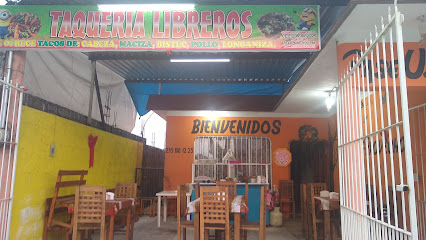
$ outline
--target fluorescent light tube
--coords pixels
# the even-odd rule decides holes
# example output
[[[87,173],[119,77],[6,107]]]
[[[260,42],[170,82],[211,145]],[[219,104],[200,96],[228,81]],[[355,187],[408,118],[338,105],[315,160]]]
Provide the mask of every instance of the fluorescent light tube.
[[[97,5],[99,10],[104,11],[114,12],[121,11],[171,11],[175,10],[176,11],[181,11],[194,10],[195,6],[195,4],[100,4],[98,5]]]
[[[230,62],[230,59],[170,59],[170,62],[179,63],[192,63],[213,62]]]

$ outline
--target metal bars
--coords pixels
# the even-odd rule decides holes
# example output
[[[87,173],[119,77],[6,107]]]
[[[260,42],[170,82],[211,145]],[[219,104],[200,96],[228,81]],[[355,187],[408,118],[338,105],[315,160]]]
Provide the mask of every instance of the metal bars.
[[[215,181],[229,177],[234,178],[252,176],[263,176],[268,184],[271,182],[271,165],[272,159],[270,139],[266,137],[244,136],[202,136],[196,138],[194,142],[194,153],[193,176],[193,181]]]
[[[426,170],[426,103],[409,109],[412,143],[413,156],[414,178],[414,183],[416,199],[417,218],[417,222],[419,239],[426,239]]]
[[[339,174],[341,198],[342,220],[342,239],[410,239],[417,240],[416,208],[411,150],[410,123],[409,118],[402,32],[402,17],[395,4],[395,12],[393,16],[389,8],[388,23],[385,25],[382,17],[380,33],[376,25],[374,35],[370,33],[370,39],[362,46],[359,56],[353,59],[345,74],[339,82],[337,90],[337,108],[339,159]],[[396,44],[392,41],[396,36]],[[423,204],[417,200],[417,205]],[[395,56],[395,49],[397,54],[397,60]]]
[[[2,93],[0,115],[4,117],[0,130],[0,240],[4,240],[9,239],[10,225],[14,187],[17,155],[18,148],[21,113],[23,93],[23,87],[19,86],[16,82],[11,79],[8,81],[0,81],[0,85],[2,89]],[[11,66],[11,63],[13,54],[9,54],[9,66]],[[7,76],[10,77],[11,68],[9,67]]]

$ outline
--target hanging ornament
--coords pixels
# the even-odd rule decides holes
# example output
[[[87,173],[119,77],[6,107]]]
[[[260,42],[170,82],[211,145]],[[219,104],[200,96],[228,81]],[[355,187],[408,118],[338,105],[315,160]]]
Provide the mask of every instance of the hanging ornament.
[[[171,55],[172,53],[173,52],[169,49],[166,51],[167,55]]]
[[[94,163],[94,148],[96,144],[98,137],[99,136],[92,136],[92,134],[91,133],[88,139],[88,145],[90,150],[89,167],[89,168],[93,167]]]
[[[316,128],[309,125],[304,125],[299,128],[299,136],[300,140],[307,142],[314,142],[318,140],[318,131]]]
[[[280,167],[284,167],[288,166],[291,162],[292,161],[291,154],[286,148],[280,148],[275,151],[273,156],[274,156],[273,162],[278,166]]]

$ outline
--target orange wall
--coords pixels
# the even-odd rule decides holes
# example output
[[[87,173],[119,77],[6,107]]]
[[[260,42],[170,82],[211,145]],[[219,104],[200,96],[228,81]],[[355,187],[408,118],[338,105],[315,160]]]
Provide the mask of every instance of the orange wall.
[[[425,62],[426,54],[426,47],[420,47],[417,42],[405,42],[404,46],[406,65],[407,86],[408,90],[421,91],[426,91],[426,66]],[[364,43],[344,43],[337,46],[338,75],[340,79],[346,71],[349,65],[358,55],[355,51],[361,49],[360,45],[364,46]],[[386,49],[387,51],[386,56],[387,68],[384,72],[384,64],[381,65],[380,73],[382,81],[382,86],[386,86],[384,84],[385,77],[384,73],[386,71],[389,83],[389,86],[393,86],[391,76],[392,76],[391,63],[391,57],[389,44],[386,44]],[[378,86],[378,78],[379,76],[376,64],[377,58],[375,50],[373,50],[375,66],[374,72],[376,85]],[[379,59],[383,61],[382,45],[379,45],[380,51]],[[394,58],[397,58],[396,49],[396,44],[394,44]],[[398,75],[398,64],[396,64],[396,75]],[[371,55],[369,55],[369,60],[371,60]],[[370,64],[368,68],[372,68]],[[398,81],[396,85],[400,85]]]
[[[271,139],[272,154],[277,148],[289,148],[289,142],[294,139],[298,139],[298,133],[299,127],[306,125],[310,125],[316,128],[319,132],[318,139],[328,139],[328,118],[270,118],[248,117],[234,117],[218,118],[215,120],[242,120],[251,121],[256,120],[260,122],[269,121],[272,126],[273,121],[278,120],[282,123],[278,134],[273,134],[272,131],[266,134],[259,132],[255,134],[234,134],[230,133],[229,128],[224,134],[208,133],[201,133],[191,134],[193,127],[193,121],[197,119],[202,120],[210,120],[206,117],[195,117],[167,116],[167,123],[166,150],[165,163],[164,190],[175,190],[178,184],[189,183],[192,179],[192,165],[194,156],[190,149],[194,147],[194,141],[197,136],[228,136],[232,135],[239,136],[265,136]],[[272,163],[272,168],[273,184],[278,184],[278,180],[286,179],[290,179],[290,165],[286,167],[279,167]],[[171,149],[175,150],[177,148],[181,148],[181,153],[171,152]],[[184,148],[187,153],[182,153]]]

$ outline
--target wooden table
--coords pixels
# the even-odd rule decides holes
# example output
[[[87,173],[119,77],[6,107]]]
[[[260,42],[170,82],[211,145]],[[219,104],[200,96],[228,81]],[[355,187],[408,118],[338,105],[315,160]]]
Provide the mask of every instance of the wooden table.
[[[114,221],[116,214],[120,211],[126,211],[126,240],[130,239],[130,230],[131,214],[131,210],[134,205],[134,199],[130,198],[120,198],[122,199],[106,200],[106,207],[105,214],[106,216],[110,216],[110,223],[108,237],[109,240],[113,240],[114,232]],[[74,208],[73,203],[68,205],[68,213],[73,214],[74,212]]]
[[[331,211],[341,210],[340,209],[340,204],[338,199],[332,199],[324,197],[314,196],[314,198],[316,202],[316,206],[318,206],[321,212],[322,211],[323,211],[324,217],[324,239],[329,240],[333,239],[332,238],[331,230],[330,225],[331,227],[330,220],[330,215]]]
[[[248,208],[246,202],[245,196],[241,195],[237,195],[231,202],[230,200],[230,210],[231,212],[234,216],[234,240],[239,240],[240,238],[240,233],[241,213],[249,214],[248,213]],[[188,207],[186,213],[187,214],[193,213],[194,215],[194,240],[199,240],[200,238],[200,210],[199,212],[200,206],[200,198],[188,203]]]
[[[173,190],[169,191],[163,191],[155,194],[158,198],[157,205],[157,227],[160,227],[161,221],[161,197],[163,197],[164,201],[163,217],[163,221],[166,222],[167,220],[167,197],[177,197],[177,190]],[[190,199],[191,193],[189,192],[186,193],[187,201],[187,205],[190,201]],[[189,217],[188,215],[188,219],[189,221]]]

